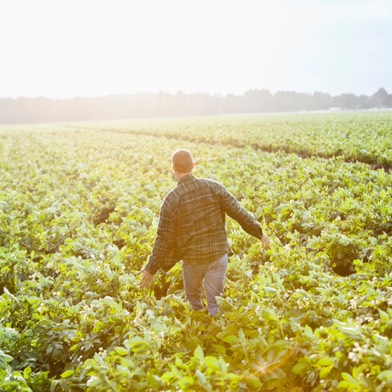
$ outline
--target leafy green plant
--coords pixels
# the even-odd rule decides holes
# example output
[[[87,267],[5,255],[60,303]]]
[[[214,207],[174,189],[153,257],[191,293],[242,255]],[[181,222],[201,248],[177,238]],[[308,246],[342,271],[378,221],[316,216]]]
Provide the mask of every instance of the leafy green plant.
[[[8,127],[1,129],[0,190],[0,379],[2,391],[150,391],[207,390],[387,391],[391,389],[392,296],[391,291],[391,217],[392,179],[389,171],[391,144],[390,113],[347,113],[341,114],[156,120],[114,123]],[[224,296],[219,299],[221,314],[212,320],[205,312],[192,312],[184,299],[180,263],[166,274],[157,275],[152,291],[140,290],[138,274],[152,249],[162,199],[175,184],[171,175],[170,154],[185,142],[198,160],[195,174],[221,181],[253,213],[273,242],[270,250],[262,251],[259,241],[245,234],[229,217],[226,228],[235,254],[230,259]]]

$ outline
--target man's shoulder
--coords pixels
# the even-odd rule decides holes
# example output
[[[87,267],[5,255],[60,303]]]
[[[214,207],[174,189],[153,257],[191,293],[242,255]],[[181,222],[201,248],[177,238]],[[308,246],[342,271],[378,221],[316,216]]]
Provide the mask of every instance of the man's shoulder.
[[[170,205],[174,205],[182,198],[184,194],[189,194],[189,192],[197,191],[197,188],[201,189],[202,188],[207,188],[215,192],[219,192],[225,189],[223,185],[219,182],[213,179],[209,178],[203,178],[193,177],[192,181],[194,185],[189,187],[179,183],[177,186],[168,192],[164,199],[164,203]]]
[[[211,187],[220,188],[224,186],[219,182],[213,179],[209,178],[197,178],[198,183],[207,186]]]
[[[170,205],[174,204],[180,199],[182,194],[184,191],[183,187],[179,182],[176,186],[169,191],[164,198],[164,204],[168,204]]]
[[[223,195],[227,193],[227,191],[223,184],[222,185],[219,181],[209,178],[203,178],[201,179],[200,179],[202,186],[209,189],[211,191],[216,195]]]
[[[164,198],[165,203],[166,202],[170,202],[178,198],[179,196],[179,192],[178,187],[175,187],[168,192]]]

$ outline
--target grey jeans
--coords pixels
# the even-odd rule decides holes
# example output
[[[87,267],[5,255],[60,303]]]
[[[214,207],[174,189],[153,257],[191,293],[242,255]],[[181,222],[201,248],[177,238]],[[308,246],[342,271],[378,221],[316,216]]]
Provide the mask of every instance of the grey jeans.
[[[228,255],[226,254],[218,260],[210,264],[198,265],[191,265],[183,264],[183,278],[186,297],[194,310],[203,310],[202,295],[203,280],[207,303],[207,308],[210,315],[212,316],[219,311],[219,307],[215,298],[223,293],[224,285],[224,279],[226,274],[228,262]]]

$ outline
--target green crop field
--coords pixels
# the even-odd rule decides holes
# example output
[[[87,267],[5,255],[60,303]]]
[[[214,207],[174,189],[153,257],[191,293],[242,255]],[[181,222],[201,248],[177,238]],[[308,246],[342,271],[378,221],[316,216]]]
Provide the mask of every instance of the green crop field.
[[[392,112],[348,113],[210,117],[87,123],[0,126],[0,391],[194,391],[392,391]],[[177,148],[190,148],[198,164],[194,175],[221,181],[259,221],[272,242],[271,250],[262,251],[260,242],[243,232],[237,223],[229,219],[226,228],[235,255],[230,258],[224,295],[219,300],[222,312],[216,319],[190,309],[184,298],[180,262],[167,275],[157,274],[152,291],[139,289],[140,271],[152,249],[162,199],[175,184],[171,169],[170,155]]]

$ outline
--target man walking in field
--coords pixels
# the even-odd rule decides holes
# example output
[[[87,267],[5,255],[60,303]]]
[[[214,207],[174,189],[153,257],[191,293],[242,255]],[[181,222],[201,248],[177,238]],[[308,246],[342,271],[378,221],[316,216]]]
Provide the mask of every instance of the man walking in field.
[[[165,270],[169,269],[176,261],[183,260],[183,278],[186,297],[194,310],[203,310],[202,291],[203,281],[207,302],[207,308],[210,315],[216,314],[220,310],[215,298],[223,293],[224,283],[230,250],[225,229],[225,218],[226,214],[237,221],[246,232],[261,240],[264,248],[269,248],[270,241],[256,221],[220,183],[209,179],[200,179],[191,174],[196,164],[190,151],[182,149],[174,152],[172,156],[172,163],[177,185],[165,198],[160,213],[160,219],[152,253],[147,264],[142,272],[141,286],[147,288],[152,284],[154,274],[161,268]]]

